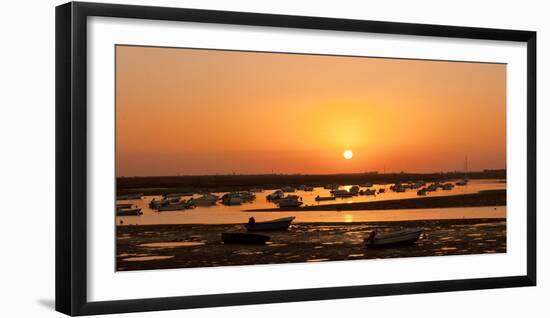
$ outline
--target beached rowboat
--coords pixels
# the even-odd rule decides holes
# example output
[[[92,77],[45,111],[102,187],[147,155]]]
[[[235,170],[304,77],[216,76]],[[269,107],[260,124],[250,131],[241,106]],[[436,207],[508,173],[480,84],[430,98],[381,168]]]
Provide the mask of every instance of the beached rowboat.
[[[143,214],[141,211],[141,208],[131,208],[129,209],[117,209],[116,213],[118,217],[119,216],[137,216]]]
[[[417,241],[422,235],[423,229],[419,228],[408,229],[385,233],[379,233],[376,231],[372,231],[369,236],[365,240],[365,242],[368,247],[387,247],[405,245],[411,244]]]
[[[296,217],[293,216],[267,221],[249,223],[245,224],[245,228],[250,232],[261,231],[268,231],[287,230],[291,223]]]
[[[270,238],[269,236],[260,234],[241,232],[225,232],[227,233],[222,233],[221,237],[224,244],[265,244]]]

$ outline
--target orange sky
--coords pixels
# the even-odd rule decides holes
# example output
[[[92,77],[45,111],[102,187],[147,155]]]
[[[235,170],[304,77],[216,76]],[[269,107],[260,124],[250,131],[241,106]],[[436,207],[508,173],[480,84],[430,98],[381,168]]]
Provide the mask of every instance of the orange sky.
[[[117,176],[224,174],[299,173],[305,174],[380,171],[428,172],[462,170],[467,155],[470,170],[506,168],[506,65],[372,58],[344,57],[184,49],[116,46],[116,124]],[[341,154],[350,148],[355,156],[346,161]]]

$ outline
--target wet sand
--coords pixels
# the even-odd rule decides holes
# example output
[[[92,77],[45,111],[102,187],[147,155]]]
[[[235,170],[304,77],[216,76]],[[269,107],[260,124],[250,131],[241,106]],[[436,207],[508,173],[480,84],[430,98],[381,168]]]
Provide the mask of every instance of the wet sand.
[[[266,245],[226,245],[221,242],[221,232],[242,231],[243,225],[157,225],[117,226],[117,250],[116,267],[118,271],[161,269],[237,265],[269,264],[386,258],[493,253],[506,253],[506,219],[462,219],[458,220],[440,220],[352,223],[307,223],[293,224],[287,232],[266,232],[271,238]],[[413,245],[400,247],[381,249],[369,249],[364,246],[363,239],[373,229],[382,232],[413,227],[420,227],[425,229],[426,236]]]

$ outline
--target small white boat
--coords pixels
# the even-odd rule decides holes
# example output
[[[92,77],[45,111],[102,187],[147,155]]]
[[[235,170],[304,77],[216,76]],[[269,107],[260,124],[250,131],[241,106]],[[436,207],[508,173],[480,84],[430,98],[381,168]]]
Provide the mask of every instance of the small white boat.
[[[333,196],[322,197],[318,195],[318,196],[315,197],[315,201],[324,201],[335,200],[336,198],[337,197]]]
[[[143,214],[141,211],[141,208],[130,208],[126,209],[122,208],[124,209],[117,209],[116,214],[118,216],[137,216]]]
[[[412,228],[398,231],[383,233],[379,233],[373,230],[365,240],[365,244],[369,247],[388,247],[395,246],[412,244],[418,240],[422,236],[423,229],[419,228]]]
[[[259,231],[270,231],[283,230],[287,230],[292,222],[296,218],[293,216],[289,216],[291,217],[287,217],[273,220],[258,222],[253,221],[253,222],[249,221],[244,227],[250,232]]]

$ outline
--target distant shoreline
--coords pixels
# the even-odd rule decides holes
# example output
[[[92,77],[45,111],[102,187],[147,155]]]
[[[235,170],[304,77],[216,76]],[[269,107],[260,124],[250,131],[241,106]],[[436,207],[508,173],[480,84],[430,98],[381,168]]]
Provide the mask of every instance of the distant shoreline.
[[[317,187],[321,187],[328,184],[353,185],[361,185],[368,182],[383,184],[421,180],[428,182],[452,180],[464,178],[464,172],[445,172],[443,173],[390,173],[386,174],[370,173],[336,174],[317,175],[283,174],[248,175],[221,175],[187,176],[136,177],[120,177],[116,178],[117,195],[140,193],[147,195],[157,195],[178,192],[224,192],[249,190],[253,188],[262,188],[266,190],[278,189],[284,186],[298,186],[304,184]],[[467,176],[471,179],[506,179],[506,170],[488,170],[477,172],[469,172]]]
[[[293,211],[299,212],[306,211],[344,211],[367,210],[384,210],[407,209],[421,209],[442,208],[465,207],[498,206],[502,206],[506,205],[506,190],[485,190],[477,193],[458,195],[426,197],[405,199],[376,201],[368,202],[343,203],[298,207],[256,209],[244,210],[247,212],[264,212]]]

